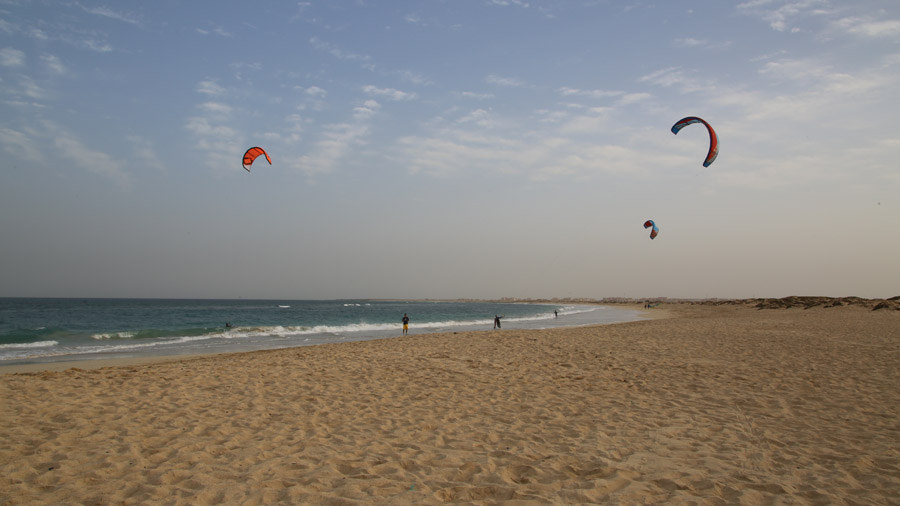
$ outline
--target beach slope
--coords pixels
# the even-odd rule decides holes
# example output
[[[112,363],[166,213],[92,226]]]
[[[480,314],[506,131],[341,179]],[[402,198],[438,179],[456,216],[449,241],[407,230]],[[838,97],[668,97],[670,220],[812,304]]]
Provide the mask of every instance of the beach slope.
[[[0,504],[446,504],[900,504],[900,311],[877,311],[858,306],[760,309],[748,304],[700,305],[662,304],[668,318],[592,327],[438,334],[122,366],[0,375]]]

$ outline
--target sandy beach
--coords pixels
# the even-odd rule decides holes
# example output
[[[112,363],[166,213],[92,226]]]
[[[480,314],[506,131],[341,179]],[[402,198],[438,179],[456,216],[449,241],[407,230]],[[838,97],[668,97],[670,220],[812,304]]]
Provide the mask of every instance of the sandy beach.
[[[164,361],[24,372],[0,370],[0,504],[448,504],[900,504],[900,311],[858,306],[759,309],[749,304],[664,304],[650,311],[652,320],[591,327],[451,333]]]

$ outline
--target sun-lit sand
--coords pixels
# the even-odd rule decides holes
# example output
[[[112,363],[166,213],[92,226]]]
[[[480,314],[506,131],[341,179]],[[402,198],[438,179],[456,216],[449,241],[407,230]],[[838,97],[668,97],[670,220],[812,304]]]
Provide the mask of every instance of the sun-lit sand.
[[[526,331],[512,330],[440,334],[99,368],[0,374],[0,504],[444,504],[900,504],[900,311],[853,306],[756,310],[751,304],[698,305],[664,304],[649,313],[668,318],[603,326]]]

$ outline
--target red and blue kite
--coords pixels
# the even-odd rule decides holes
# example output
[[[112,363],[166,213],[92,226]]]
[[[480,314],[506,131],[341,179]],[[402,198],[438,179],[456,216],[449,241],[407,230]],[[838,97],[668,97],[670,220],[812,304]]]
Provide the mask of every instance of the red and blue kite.
[[[648,220],[644,223],[644,227],[645,229],[651,227],[652,227],[651,234],[650,232],[650,236],[651,240],[656,238],[659,232],[659,229],[653,220]]]
[[[703,163],[703,167],[708,167],[716,159],[718,152],[718,143],[717,136],[713,128],[704,120],[698,117],[689,116],[682,119],[677,122],[672,126],[671,130],[676,136],[682,128],[688,125],[696,123],[702,123],[707,128],[710,139],[710,144],[708,153]]]

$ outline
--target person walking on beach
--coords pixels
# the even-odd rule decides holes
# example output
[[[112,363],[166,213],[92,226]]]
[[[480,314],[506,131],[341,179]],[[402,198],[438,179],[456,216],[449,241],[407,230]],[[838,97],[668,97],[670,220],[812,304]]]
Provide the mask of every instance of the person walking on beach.
[[[501,325],[500,320],[505,316],[501,316],[495,315],[494,322],[494,329],[501,328]]]
[[[407,335],[408,333],[408,329],[409,319],[408,315],[405,312],[404,315],[402,319],[403,327],[403,335]]]

